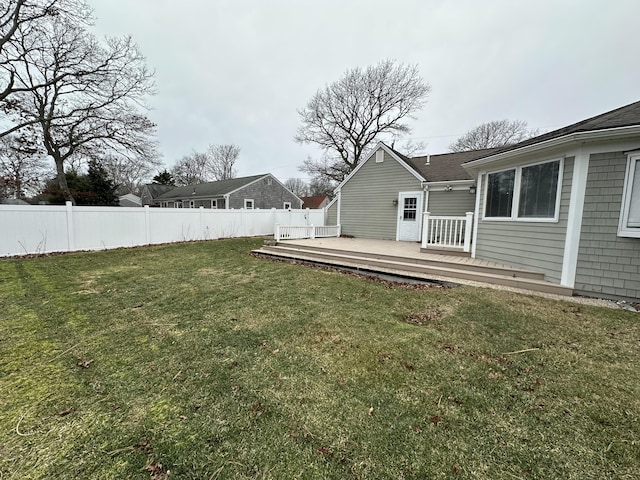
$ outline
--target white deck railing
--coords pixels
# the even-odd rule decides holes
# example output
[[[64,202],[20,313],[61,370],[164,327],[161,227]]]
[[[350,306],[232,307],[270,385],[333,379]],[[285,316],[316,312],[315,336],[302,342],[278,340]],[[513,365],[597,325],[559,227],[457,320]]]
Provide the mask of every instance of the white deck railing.
[[[290,239],[309,239],[333,237],[340,237],[340,225],[330,226],[316,226],[312,225],[304,226],[288,226],[276,225],[275,228],[274,239],[277,241]]]
[[[466,212],[465,216],[432,216],[429,212],[425,212],[423,222],[422,248],[442,248],[459,249],[465,252],[470,252],[472,228],[473,222],[473,212]]]

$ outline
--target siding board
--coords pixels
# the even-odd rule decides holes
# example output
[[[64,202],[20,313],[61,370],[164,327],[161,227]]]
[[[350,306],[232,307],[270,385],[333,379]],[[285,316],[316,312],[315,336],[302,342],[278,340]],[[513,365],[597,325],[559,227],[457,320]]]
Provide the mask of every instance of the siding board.
[[[432,216],[464,216],[465,213],[474,211],[475,207],[475,195],[470,195],[468,189],[463,190],[447,191],[429,190],[429,199],[428,210]]]
[[[627,158],[623,151],[591,155],[587,180],[583,221],[576,272],[575,290],[579,293],[592,294],[636,300],[640,298],[640,239],[619,237],[617,235]]]
[[[385,151],[383,162],[379,163],[372,159],[364,164],[354,176],[342,186],[341,209],[342,234],[358,237],[388,240],[395,240],[398,215],[398,205],[393,205],[393,201],[398,199],[398,192],[405,191],[417,191],[422,190],[420,181],[389,155]]]
[[[540,272],[545,274],[545,280],[559,284],[561,278],[568,213],[574,162],[574,157],[569,157],[564,160],[563,182],[561,189],[559,219],[557,223],[541,222],[501,221],[487,221],[481,219],[478,223],[478,230],[476,250],[476,257],[481,259]],[[484,205],[484,192],[483,190],[480,205]],[[487,181],[485,176],[483,183]]]

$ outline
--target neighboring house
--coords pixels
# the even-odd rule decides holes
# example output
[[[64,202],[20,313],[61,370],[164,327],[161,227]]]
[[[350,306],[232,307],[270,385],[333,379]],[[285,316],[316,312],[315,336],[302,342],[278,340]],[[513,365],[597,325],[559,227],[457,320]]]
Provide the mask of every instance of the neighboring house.
[[[335,190],[336,195],[327,208],[327,225],[341,224],[342,235],[388,240],[420,241],[422,233],[423,212],[428,212],[432,215],[451,215],[462,216],[475,209],[475,179],[462,167],[463,163],[491,153],[493,149],[409,158],[380,142],[373,151]]]
[[[321,209],[325,207],[329,204],[330,200],[328,196],[324,195],[318,195],[314,196],[306,196],[300,197],[303,203],[302,208],[317,209]]]
[[[121,196],[119,196],[119,206],[124,207],[142,207],[141,198],[134,194],[129,193]]]
[[[636,300],[640,298],[640,101],[522,142],[465,163],[464,167],[478,183],[472,257],[542,272],[547,281],[573,288],[575,293]]]
[[[283,209],[300,209],[302,205],[301,199],[288,190],[277,178],[270,174],[252,176],[174,188],[154,199],[154,204],[162,207],[181,208],[196,208],[201,207],[219,209],[268,209],[272,208]]]
[[[158,206],[157,202],[154,200],[163,194],[168,192],[176,188],[176,187],[172,185],[168,185],[160,184],[152,183],[154,184],[144,184],[141,195],[141,205],[144,206],[148,205],[151,206]]]
[[[0,204],[11,205],[30,205],[29,203],[21,199],[9,198],[3,198],[5,199],[0,199]]]

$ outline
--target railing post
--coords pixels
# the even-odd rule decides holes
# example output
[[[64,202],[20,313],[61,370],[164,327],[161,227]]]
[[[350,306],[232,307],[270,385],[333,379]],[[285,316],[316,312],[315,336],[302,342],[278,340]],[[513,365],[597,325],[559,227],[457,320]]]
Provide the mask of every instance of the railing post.
[[[310,226],[310,235],[311,239],[315,239],[315,227],[312,223]]]
[[[428,212],[424,212],[423,215],[423,222],[422,241],[421,248],[427,248],[429,231],[429,219],[430,213]]]
[[[473,224],[473,212],[466,212],[465,234],[463,252],[470,252],[471,240]]]
[[[274,237],[276,242],[279,242],[280,240],[280,226],[281,225],[277,224],[275,226],[275,232]]]
[[[338,238],[341,237],[341,226],[339,223],[337,226],[337,236]]]

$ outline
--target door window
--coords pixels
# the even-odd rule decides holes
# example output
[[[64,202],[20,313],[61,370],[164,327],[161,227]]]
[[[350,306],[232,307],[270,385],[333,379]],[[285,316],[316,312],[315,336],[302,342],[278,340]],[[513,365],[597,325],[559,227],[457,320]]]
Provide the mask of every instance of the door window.
[[[417,217],[417,197],[404,197],[403,216],[403,221],[415,221]]]

